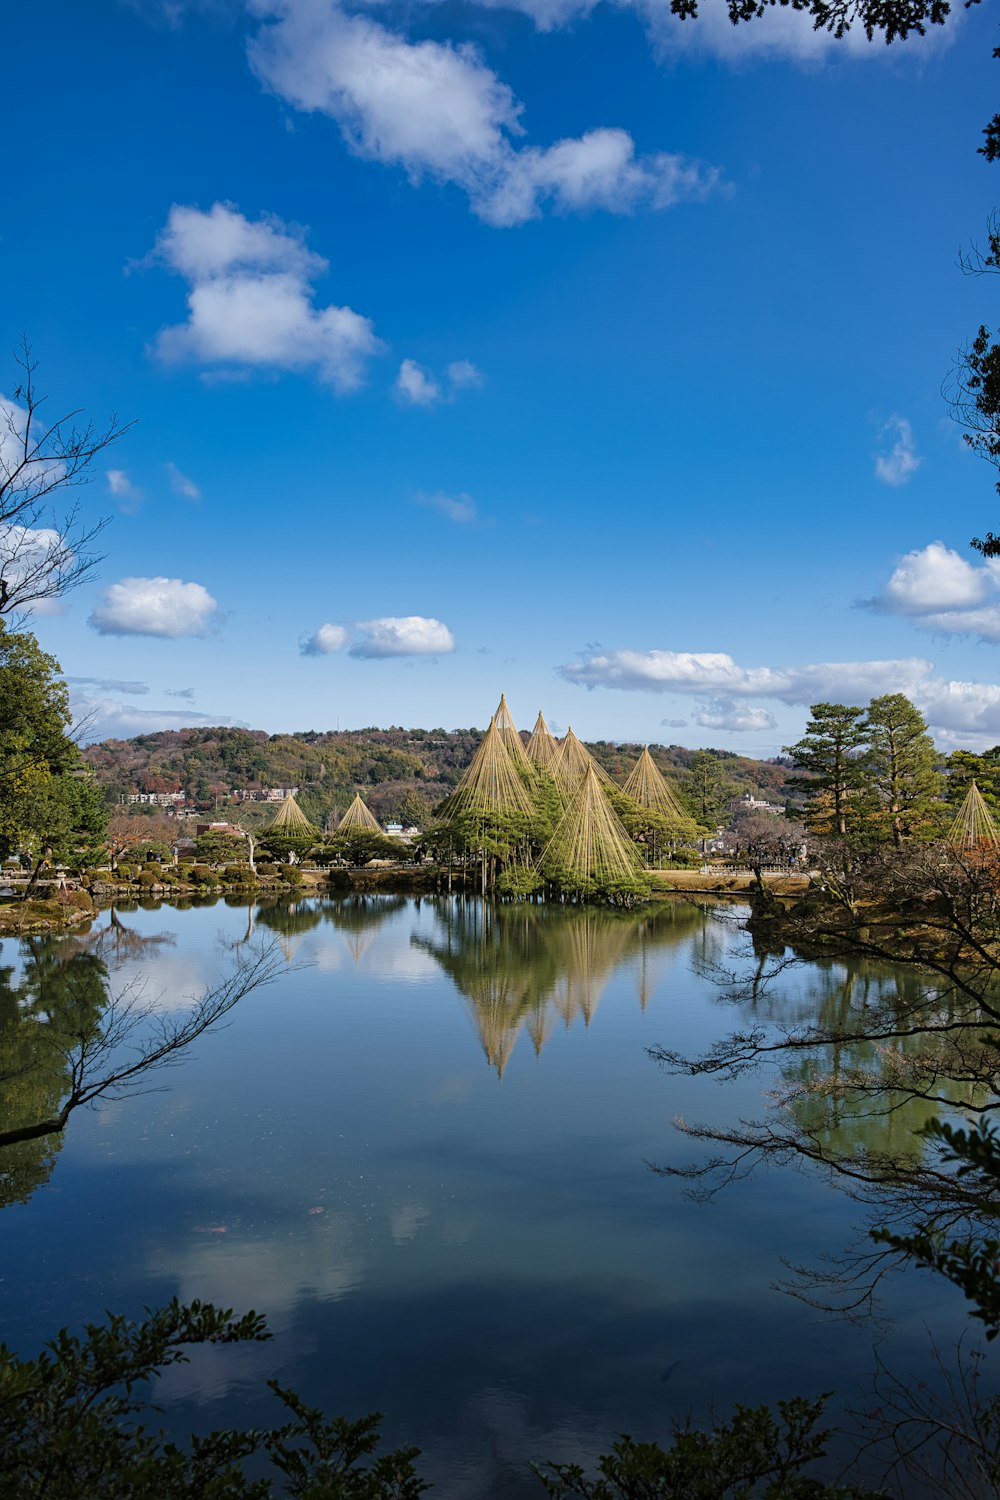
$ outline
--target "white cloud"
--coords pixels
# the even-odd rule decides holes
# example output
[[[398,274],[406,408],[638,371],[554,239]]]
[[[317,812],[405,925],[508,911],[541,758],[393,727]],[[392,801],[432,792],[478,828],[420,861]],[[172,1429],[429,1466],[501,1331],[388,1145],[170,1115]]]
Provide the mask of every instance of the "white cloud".
[[[451,361],[446,370],[447,390],[431,371],[411,358],[405,358],[402,362],[394,387],[397,397],[406,404],[429,407],[441,401],[454,402],[461,391],[481,387],[485,380],[480,371],[470,360]]]
[[[192,502],[201,501],[201,491],[198,485],[186,475],[181,472],[173,462],[167,462],[164,466],[172,488],[175,493]]]
[[[52,528],[30,528],[15,524],[0,526],[0,578],[4,579],[12,594],[26,580],[44,575],[51,563],[53,574],[72,566],[73,554],[67,550],[63,557],[64,541],[60,533]],[[57,600],[41,599],[31,601],[24,606],[26,613],[49,614],[62,612]]]
[[[99,687],[103,692],[119,693],[127,695],[141,696],[148,695],[150,691],[148,684],[140,681],[127,681],[115,679],[98,679],[90,677],[82,677],[72,676],[65,679],[70,686],[79,685],[86,685]]]
[[[166,362],[192,361],[237,372],[250,369],[313,370],[340,393],[360,386],[368,361],[382,349],[371,322],[348,307],[316,306],[311,278],[327,269],[327,262],[306,247],[298,230],[271,216],[252,223],[229,204],[215,203],[207,213],[190,206],[172,205],[166,226],[157,239],[154,256],[187,280],[189,317],[186,323],[161,330],[154,351]]]
[[[974,566],[940,541],[935,541],[920,549],[916,549],[902,556],[877,602],[881,608],[894,613],[915,615],[970,608],[980,603],[989,591],[991,579],[986,568]]]
[[[169,638],[208,635],[216,624],[218,607],[216,601],[201,584],[161,577],[149,578],[124,578],[105,589],[87,622],[99,633],[107,635],[142,635]]]
[[[461,524],[473,523],[478,519],[476,506],[472,497],[464,492],[454,497],[440,491],[430,495],[418,493],[414,498],[416,504],[435,510],[453,522]]]
[[[395,390],[400,399],[407,404],[423,406],[434,405],[441,397],[441,388],[429,371],[410,358],[404,358],[401,364],[395,384]]]
[[[777,727],[777,720],[769,710],[753,706],[744,700],[717,698],[700,705],[693,715],[694,722],[706,728],[727,730],[733,732],[771,730]]]
[[[956,610],[927,615],[916,622],[922,628],[935,632],[974,636],[985,642],[1000,643],[1000,604],[994,604],[977,610]]]
[[[26,466],[24,462],[23,440],[27,422],[27,412],[19,404],[0,395],[0,477],[10,485],[10,493],[27,490],[37,493],[38,489],[57,482],[65,474],[65,464],[60,459],[31,459]]]
[[[920,466],[922,459],[917,455],[911,425],[905,418],[895,415],[882,427],[880,435],[884,438],[895,436],[889,451],[876,457],[875,468],[876,476],[883,482],[893,487],[899,487],[907,482]]]
[[[144,499],[144,492],[132,483],[125,471],[118,469],[113,469],[106,472],[109,492],[113,497],[119,501],[120,507],[125,513],[134,513],[141,505]]]
[[[70,705],[74,726],[83,726],[82,740],[85,744],[111,738],[127,739],[143,733],[154,733],[160,730],[186,728],[201,725],[225,725],[234,723],[232,719],[189,711],[141,709],[105,696],[91,696],[73,693]]]
[[[635,691],[688,693],[711,701],[694,718],[705,725],[705,714],[746,716],[748,699],[769,699],[795,707],[828,701],[864,706],[873,697],[889,693],[904,693],[924,713],[933,732],[943,740],[968,743],[981,735],[993,745],[1000,736],[1000,684],[943,679],[934,675],[934,662],[920,658],[808,664],[788,667],[743,667],[727,653],[704,653],[621,650],[594,654],[559,670],[569,682],[592,688],[601,686]],[[717,725],[708,727],[770,728],[765,723]]]
[[[481,387],[484,382],[484,377],[475,364],[465,359],[451,362],[447,368],[447,377],[454,390]]]
[[[376,658],[400,656],[446,654],[455,650],[455,640],[447,626],[433,618],[417,616],[388,617],[358,622],[356,627],[363,637],[351,646],[349,655],[359,658]]]
[[[672,15],[661,0],[620,0],[624,8],[632,9],[643,18],[659,51],[668,57],[689,54],[713,56],[737,65],[777,58],[788,59],[806,66],[820,64],[828,55],[875,59],[886,57],[887,49],[880,35],[870,44],[862,28],[855,25],[839,41],[825,30],[816,30],[808,12],[797,12],[784,5],[771,5],[748,23],[732,25],[725,0],[699,0],[698,18],[684,21]],[[950,45],[951,38],[933,36],[947,28],[929,27],[930,36],[922,41],[914,36],[910,41],[893,45],[893,62],[901,46],[910,49]]]
[[[938,540],[902,556],[882,591],[872,599],[862,601],[868,609],[910,617],[918,627],[936,632],[976,636],[985,641],[1000,642],[1000,563],[991,561],[975,566]]]
[[[729,653],[619,650],[594,654],[559,669],[566,680],[587,687],[605,686],[638,691],[681,691],[714,698],[723,695],[772,698],[794,705],[825,700],[865,703],[870,697],[889,691],[907,692],[930,673],[934,664],[923,659],[829,663],[786,668],[740,667]]]
[[[349,148],[359,156],[403,168],[415,184],[425,177],[459,186],[468,196],[473,211],[490,224],[505,228],[538,216],[546,202],[563,212],[601,208],[622,214],[643,205],[662,208],[684,199],[700,199],[719,185],[719,172],[667,152],[637,158],[633,139],[622,129],[598,129],[547,148],[519,147],[522,107],[472,45],[425,40],[415,44],[367,16],[345,14],[333,0],[253,0],[252,7],[265,23],[248,45],[251,66],[264,85],[298,110],[324,113],[336,121]]]
[[[579,212],[597,208],[624,215],[643,205],[662,210],[684,201],[699,201],[719,187],[719,172],[674,154],[663,153],[637,158],[632,137],[621,128],[592,129],[579,138],[565,139],[548,148],[525,148],[515,153],[494,185],[479,194],[478,211],[486,221],[500,228],[516,225],[538,216],[543,204],[550,204],[557,212]]]
[[[337,652],[345,645],[348,633],[344,627],[329,623],[321,625],[312,635],[300,641],[300,654],[308,656],[324,655]]]

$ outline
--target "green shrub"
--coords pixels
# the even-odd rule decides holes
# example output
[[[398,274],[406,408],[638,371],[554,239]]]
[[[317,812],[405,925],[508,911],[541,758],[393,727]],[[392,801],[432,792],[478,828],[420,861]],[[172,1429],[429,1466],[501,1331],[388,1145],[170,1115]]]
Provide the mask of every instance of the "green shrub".
[[[522,898],[539,890],[543,884],[542,877],[537,871],[518,866],[509,868],[502,873],[497,882],[497,889],[501,894],[518,898]]]

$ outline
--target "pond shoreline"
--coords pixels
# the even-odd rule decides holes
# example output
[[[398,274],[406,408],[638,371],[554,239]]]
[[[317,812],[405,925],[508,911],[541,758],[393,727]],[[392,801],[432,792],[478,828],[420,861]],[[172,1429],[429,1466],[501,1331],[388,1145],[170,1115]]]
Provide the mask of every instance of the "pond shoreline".
[[[81,887],[36,896],[29,901],[8,900],[0,904],[0,936],[19,937],[74,930],[93,918],[99,910],[124,901],[165,901],[244,894],[248,902],[277,897],[293,899],[323,894],[373,893],[409,895],[454,893],[477,894],[476,883],[467,872],[453,871],[450,883],[447,872],[438,867],[305,870],[295,867],[297,878],[294,882],[271,879],[248,882],[220,879],[207,886],[173,882],[147,884],[93,881],[88,889]],[[752,874],[676,870],[648,872],[653,885],[652,901],[678,896],[746,897],[757,882]],[[762,878],[768,891],[777,897],[800,896],[809,889],[809,876],[765,873]]]

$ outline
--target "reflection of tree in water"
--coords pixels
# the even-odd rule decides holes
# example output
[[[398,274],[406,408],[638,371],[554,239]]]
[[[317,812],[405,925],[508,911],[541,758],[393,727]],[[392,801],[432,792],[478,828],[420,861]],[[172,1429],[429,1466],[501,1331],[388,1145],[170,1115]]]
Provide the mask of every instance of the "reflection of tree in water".
[[[784,1029],[808,1020],[825,1040],[807,1052],[787,1056],[782,1064],[780,1096],[801,1133],[816,1143],[823,1154],[888,1179],[910,1173],[926,1152],[917,1132],[942,1112],[941,1099],[948,1099],[957,1112],[975,1103],[983,1091],[961,1081],[961,1069],[955,1069],[956,1035],[930,1040],[926,1035],[900,1034],[878,1039],[863,1034],[857,1019],[890,1011],[900,1015],[912,1012],[927,992],[926,978],[917,972],[856,960],[812,963],[811,983],[787,995],[768,997],[768,1021]],[[933,1081],[933,1097],[920,1097],[921,1089]]]
[[[257,908],[257,922],[278,934],[286,959],[291,960],[296,945],[291,940],[314,930],[322,924],[330,924],[342,932],[356,961],[360,960],[370,944],[378,927],[390,916],[406,904],[407,898],[400,895],[384,895],[369,893],[356,893],[340,897],[300,900],[289,900],[263,904]]]
[[[15,984],[13,968],[0,969],[0,1118],[6,1131],[53,1118],[68,1090],[70,1075],[68,1056],[73,1037],[93,1026],[108,1001],[107,968],[100,953],[82,951],[74,938],[39,936],[21,940],[23,973]],[[35,1190],[49,1180],[63,1136],[56,1133],[4,1147],[0,1155],[0,1206],[27,1201]]]
[[[635,963],[637,991],[643,1009],[656,983],[660,960],[667,949],[699,932],[706,920],[704,912],[686,903],[672,903],[627,913],[592,907],[523,904],[495,905],[461,900],[437,905],[440,937],[435,941],[414,935],[412,944],[434,957],[468,1001],[488,1062],[501,1077],[522,1029],[526,1031],[538,1055],[558,1020],[568,1028],[578,1016],[588,1026],[612,973],[630,961]]]
[[[324,919],[318,902],[289,900],[263,904],[257,908],[256,919],[257,923],[275,933],[286,961],[291,963],[297,945],[293,940],[315,929]]]
[[[374,941],[378,928],[391,916],[407,905],[407,896],[360,892],[324,901],[322,905],[322,918],[342,933],[357,964]]]
[[[740,984],[734,974],[729,998],[740,1002],[740,1026],[696,1060],[657,1045],[650,1054],[675,1072],[737,1077],[762,1065],[773,1067],[775,1082],[764,1094],[762,1116],[725,1126],[689,1123],[681,1128],[713,1150],[706,1160],[656,1169],[700,1183],[695,1193],[706,1195],[751,1172],[758,1161],[812,1165],[869,1211],[869,1225],[897,1228],[933,1218],[946,1235],[957,1224],[964,1231],[971,1215],[984,1210],[995,1223],[995,1203],[977,1201],[977,1187],[952,1170],[918,1133],[934,1118],[967,1119],[993,1104],[996,1095],[983,1067],[991,1064],[992,1041],[968,1023],[968,1005],[958,986],[941,987],[919,969],[853,955],[819,956],[812,952],[806,962],[785,956]],[[894,1262],[894,1252],[862,1242],[829,1253],[820,1267],[790,1265],[792,1290],[821,1306],[851,1311],[871,1305],[879,1279]]]
[[[163,946],[173,946],[177,940],[175,934],[168,932],[149,934],[140,933],[122,921],[118,909],[113,904],[102,916],[106,918],[102,925],[92,928],[88,934],[75,940],[77,946],[95,954],[113,967],[117,967],[125,962],[155,956]]]

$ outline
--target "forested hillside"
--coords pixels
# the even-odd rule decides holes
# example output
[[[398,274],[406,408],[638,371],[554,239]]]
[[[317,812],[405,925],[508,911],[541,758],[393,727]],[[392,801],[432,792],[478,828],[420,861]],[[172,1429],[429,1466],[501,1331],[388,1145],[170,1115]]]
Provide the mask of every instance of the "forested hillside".
[[[474,728],[453,730],[391,728],[270,735],[263,731],[219,727],[157,732],[127,740],[109,740],[87,747],[85,756],[112,804],[137,793],[181,793],[200,810],[224,809],[238,793],[296,786],[303,811],[320,828],[334,823],[359,790],[377,818],[425,826],[435,805],[447,795],[470,760],[483,731]],[[655,761],[697,817],[748,791],[765,800],[784,803],[789,769],[786,763],[755,761],[719,751],[691,751],[678,746],[650,746]],[[617,781],[623,779],[637,759],[641,745],[595,741],[588,748]],[[257,810],[266,815],[267,803],[242,803],[241,818]]]

